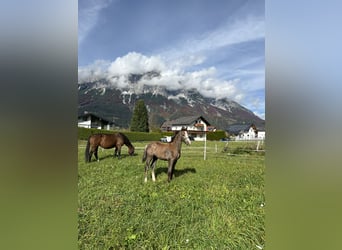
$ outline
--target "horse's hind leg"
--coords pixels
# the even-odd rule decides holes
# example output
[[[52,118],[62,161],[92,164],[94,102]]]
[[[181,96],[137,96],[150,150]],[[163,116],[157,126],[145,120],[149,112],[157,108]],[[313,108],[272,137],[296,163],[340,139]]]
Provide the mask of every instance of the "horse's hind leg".
[[[96,160],[99,162],[98,153],[98,147],[96,147],[94,151],[94,155]]]
[[[145,167],[145,176],[144,181],[146,184],[147,180],[147,175],[150,163],[151,159],[147,158],[146,160]]]
[[[91,160],[93,152],[92,150],[89,151],[88,160],[87,158],[88,162],[91,162]]]
[[[94,155],[97,159],[97,154],[96,147],[92,146],[91,146],[89,150],[88,161],[89,162],[91,162],[92,155],[94,154]]]
[[[157,159],[155,158],[152,159],[152,165],[151,163],[152,167],[152,181],[156,182],[154,181],[156,181],[155,174],[155,168]]]

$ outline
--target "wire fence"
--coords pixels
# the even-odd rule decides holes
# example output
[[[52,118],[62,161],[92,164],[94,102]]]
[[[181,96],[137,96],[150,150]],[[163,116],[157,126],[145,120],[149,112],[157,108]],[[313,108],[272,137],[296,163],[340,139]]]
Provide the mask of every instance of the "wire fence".
[[[218,141],[207,141],[206,143],[202,142],[195,141],[189,146],[182,145],[182,156],[193,158],[201,157],[205,160],[211,158],[217,158],[234,156],[245,157],[249,159],[255,157],[264,156],[266,151],[265,141],[261,140],[255,141],[224,141],[226,142]],[[135,153],[142,154],[144,149],[146,145],[151,142],[147,141],[145,142],[132,142],[135,147]],[[79,149],[84,149],[87,143],[83,141],[79,143]],[[101,149],[102,153],[105,149]]]

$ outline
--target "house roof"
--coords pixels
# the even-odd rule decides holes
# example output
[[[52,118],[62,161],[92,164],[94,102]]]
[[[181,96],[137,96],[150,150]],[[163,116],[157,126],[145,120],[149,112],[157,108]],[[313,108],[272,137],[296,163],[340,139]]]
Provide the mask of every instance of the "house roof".
[[[226,131],[230,134],[238,135],[239,134],[243,132],[247,132],[250,128],[250,127],[254,127],[255,131],[256,129],[256,128],[254,124],[248,123],[250,124],[236,124],[230,125]]]
[[[165,121],[162,126],[163,127],[165,127],[177,125],[189,125],[193,124],[196,120],[200,119],[205,122],[209,127],[210,125],[210,123],[202,116],[188,116],[184,117],[181,117],[174,120],[169,121]]]
[[[114,124],[114,122],[108,120],[93,113],[89,112],[86,112],[83,114],[78,115],[78,119],[82,118],[86,118],[90,116],[96,118],[97,118],[102,121],[109,124]]]

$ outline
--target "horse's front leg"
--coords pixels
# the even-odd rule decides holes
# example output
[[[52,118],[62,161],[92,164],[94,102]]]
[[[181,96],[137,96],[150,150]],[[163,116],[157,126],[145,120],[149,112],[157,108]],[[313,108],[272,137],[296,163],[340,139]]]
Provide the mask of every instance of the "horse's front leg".
[[[120,159],[121,155],[121,146],[119,145],[118,144],[115,148],[115,156],[119,157],[117,158]]]
[[[168,162],[168,181],[169,183],[172,179],[173,171],[174,164],[174,160],[171,160],[171,158]]]
[[[121,157],[121,147],[119,147],[118,150],[118,159],[122,158]]]
[[[171,172],[171,180],[174,174],[175,166],[177,162],[177,159],[173,161]]]

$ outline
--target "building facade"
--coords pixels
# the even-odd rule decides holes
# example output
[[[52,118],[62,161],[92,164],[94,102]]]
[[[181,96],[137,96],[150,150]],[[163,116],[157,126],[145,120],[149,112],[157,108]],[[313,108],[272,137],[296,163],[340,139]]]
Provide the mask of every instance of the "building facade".
[[[209,131],[214,131],[215,129],[214,127],[210,126],[210,123],[202,116],[187,116],[185,117],[181,117],[174,120],[167,121],[162,124],[161,129],[163,131],[179,131],[183,128],[186,128],[190,137],[194,140],[197,141],[202,141],[206,140],[206,133]]]
[[[81,115],[78,116],[78,127],[91,128],[102,129],[109,130],[113,130],[115,126],[114,127],[114,123],[107,120],[92,113],[90,113],[86,112],[85,114]]]

